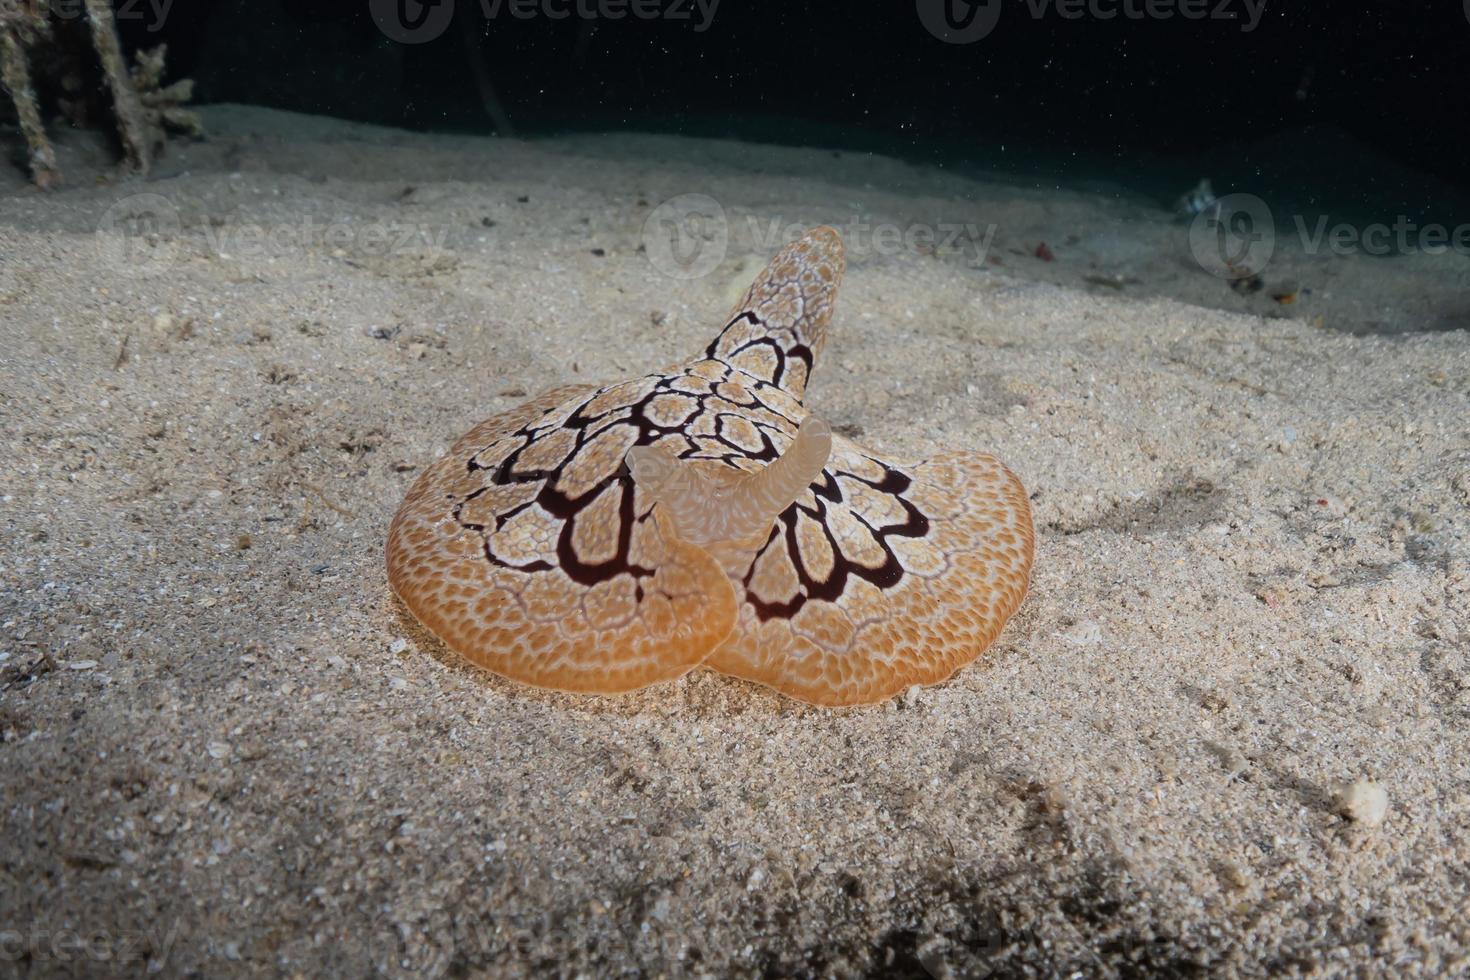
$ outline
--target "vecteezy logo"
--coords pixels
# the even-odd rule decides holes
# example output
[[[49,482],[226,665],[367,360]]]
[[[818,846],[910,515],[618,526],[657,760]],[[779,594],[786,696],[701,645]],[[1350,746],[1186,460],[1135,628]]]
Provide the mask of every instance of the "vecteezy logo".
[[[685,279],[700,278],[715,269],[724,258],[728,247],[729,235],[728,222],[723,208],[714,198],[698,193],[688,193],[668,199],[652,210],[642,228],[642,241],[649,260],[656,270],[672,278]]]
[[[166,271],[175,262],[182,225],[177,209],[168,198],[152,193],[128,196],[113,204],[103,215],[97,226],[96,243],[102,260],[116,269],[141,277],[152,276]]]
[[[391,40],[406,44],[417,44],[429,42],[441,36],[448,27],[454,15],[454,0],[369,0],[371,15],[381,32]]]
[[[372,975],[393,978],[412,978],[432,980],[444,976],[450,966],[453,953],[452,941],[423,932],[408,925],[396,923],[391,915],[385,913],[375,917],[364,945],[371,961]]]
[[[1274,253],[1276,238],[1274,220],[1269,208],[1262,199],[1250,194],[1237,193],[1224,196],[1198,214],[1191,223],[1189,231],[1190,250],[1201,268],[1213,275],[1229,280],[1242,279],[1262,272]]]
[[[978,41],[989,35],[997,25],[1001,10],[1001,0],[916,0],[918,17],[928,32],[941,41],[954,44],[966,44]]]

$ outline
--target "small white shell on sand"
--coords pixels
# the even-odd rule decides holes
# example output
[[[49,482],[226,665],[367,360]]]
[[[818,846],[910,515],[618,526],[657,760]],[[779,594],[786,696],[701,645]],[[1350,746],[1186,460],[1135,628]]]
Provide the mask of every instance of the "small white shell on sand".
[[[1381,785],[1362,779],[1343,785],[1337,793],[1336,801],[1338,810],[1342,815],[1355,823],[1371,828],[1380,826],[1385,820],[1389,805],[1388,797],[1385,789]]]

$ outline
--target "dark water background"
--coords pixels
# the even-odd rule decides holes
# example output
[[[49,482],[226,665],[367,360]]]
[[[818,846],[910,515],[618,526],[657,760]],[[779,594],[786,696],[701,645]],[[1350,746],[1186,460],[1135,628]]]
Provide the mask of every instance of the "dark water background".
[[[957,169],[1003,171],[1032,186],[1118,187],[1167,202],[1207,175],[1219,193],[1240,190],[1354,221],[1470,221],[1466,126],[1470,118],[1470,15],[1463,0],[1367,2],[1356,0],[991,0],[974,8],[960,0],[819,1],[721,0],[711,10],[691,0],[645,0],[642,17],[621,0],[363,0],[173,0],[119,0],[119,18],[129,46],[168,41],[174,74],[196,78],[198,100],[243,102],[426,130],[494,132],[478,80],[488,81],[516,133],[627,129],[867,150]],[[947,2],[955,36],[935,36]]]

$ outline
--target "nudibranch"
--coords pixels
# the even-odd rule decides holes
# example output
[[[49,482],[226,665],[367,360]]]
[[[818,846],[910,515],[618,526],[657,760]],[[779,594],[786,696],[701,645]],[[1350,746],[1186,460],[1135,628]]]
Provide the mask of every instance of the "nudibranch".
[[[681,367],[608,386],[561,387],[475,426],[416,480],[392,521],[387,544],[388,581],[415,617],[466,659],[516,681],[574,692],[617,693],[672,679],[702,665],[819,705],[879,702],[915,684],[937,684],[974,659],[994,640],[1025,597],[1034,552],[1028,497],[1018,479],[994,456],[976,452],[947,452],[913,464],[892,462],[836,434],[802,405],[809,374],[823,348],[846,258],[838,232],[822,226],[782,249],[756,279],[704,352]]]

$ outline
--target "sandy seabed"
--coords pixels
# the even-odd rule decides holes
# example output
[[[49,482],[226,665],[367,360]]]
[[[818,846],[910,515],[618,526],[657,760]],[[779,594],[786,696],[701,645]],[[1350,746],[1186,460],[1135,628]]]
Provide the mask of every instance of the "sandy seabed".
[[[69,188],[46,196],[0,171],[0,970],[29,975],[479,976],[543,969],[593,975],[1445,974],[1470,966],[1470,352],[1465,256],[1325,257],[1283,247],[1256,293],[1236,293],[1192,262],[1184,232],[1156,202],[1021,189],[860,155],[653,137],[582,137],[524,143],[417,135],[224,105],[208,111],[209,140],[172,149],[151,181],[115,181],[105,149],[74,134],[61,147]],[[729,303],[793,228],[822,223],[849,234],[850,268],[807,404],[860,441],[904,458],[956,447],[996,452],[1031,490],[1038,537],[1032,592],[995,647],[948,682],[868,709],[821,710],[706,672],[614,700],[528,690],[461,663],[414,623],[386,588],[381,554],[387,523],[413,476],[473,423],[558,383],[616,380],[680,360],[712,338]],[[663,200],[704,193],[724,207],[730,245],[707,276],[680,279],[645,250],[644,224]],[[1387,812],[1344,806],[1343,785],[1385,793]],[[875,227],[935,228],[939,240],[869,235]]]

